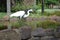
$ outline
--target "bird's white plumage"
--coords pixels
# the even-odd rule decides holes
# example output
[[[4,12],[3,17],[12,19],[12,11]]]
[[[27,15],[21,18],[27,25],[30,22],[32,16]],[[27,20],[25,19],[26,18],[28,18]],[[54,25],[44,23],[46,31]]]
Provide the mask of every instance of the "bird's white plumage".
[[[18,17],[18,16],[22,17],[25,13],[24,11],[18,11],[18,12],[11,14],[10,17]]]
[[[25,14],[25,11],[19,11],[14,13],[10,15],[10,19],[12,17],[20,17],[20,18],[24,17],[24,18],[28,17],[30,13],[28,12],[33,10],[31,9],[27,11],[27,14]]]

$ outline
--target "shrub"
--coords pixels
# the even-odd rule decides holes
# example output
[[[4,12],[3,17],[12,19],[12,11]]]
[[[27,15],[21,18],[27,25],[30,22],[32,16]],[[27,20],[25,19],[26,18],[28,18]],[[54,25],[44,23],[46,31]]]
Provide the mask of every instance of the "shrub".
[[[0,30],[7,29],[7,26],[3,26],[5,25],[2,23],[0,23]]]
[[[38,27],[47,28],[54,28],[54,29],[58,26],[60,26],[60,23],[58,22],[53,21],[49,20],[44,20],[46,21],[37,21],[27,22],[27,25],[31,26],[33,29]]]
[[[32,6],[28,6],[28,7],[24,5],[22,5],[19,3],[17,3],[13,8],[12,6],[12,10],[11,8],[12,12],[23,10],[25,10],[31,8],[32,8]]]
[[[15,22],[10,22],[10,23],[13,29],[14,28],[18,28],[26,25],[25,21],[22,19],[20,20],[19,20]]]
[[[32,27],[32,29],[38,28],[36,26],[36,22],[34,21],[31,22],[27,22],[26,24],[31,27]]]
[[[11,23],[11,27],[13,28],[17,28],[20,27],[19,23],[17,22],[13,22],[15,23]]]
[[[43,14],[40,12],[36,11],[35,14],[46,16],[52,16],[53,15],[60,16],[60,11],[52,12],[54,13],[44,12]]]
[[[55,15],[60,16],[60,11],[57,11],[52,14]]]
[[[49,20],[48,20],[41,22],[37,22],[37,27],[49,28],[55,28],[60,25],[60,23],[51,21]]]
[[[0,13],[0,18],[3,18],[6,14],[7,13],[1,12]]]

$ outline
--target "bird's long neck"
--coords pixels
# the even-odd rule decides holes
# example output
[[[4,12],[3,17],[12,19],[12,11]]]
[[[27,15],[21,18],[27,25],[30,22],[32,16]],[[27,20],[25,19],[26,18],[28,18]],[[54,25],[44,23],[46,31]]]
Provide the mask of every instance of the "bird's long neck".
[[[24,15],[28,16],[30,14],[28,9],[27,14]]]
[[[29,12],[31,11],[27,11],[27,15],[31,14]]]
[[[28,17],[30,13],[29,14],[30,10],[29,11],[28,9],[27,14],[24,15],[24,17]]]

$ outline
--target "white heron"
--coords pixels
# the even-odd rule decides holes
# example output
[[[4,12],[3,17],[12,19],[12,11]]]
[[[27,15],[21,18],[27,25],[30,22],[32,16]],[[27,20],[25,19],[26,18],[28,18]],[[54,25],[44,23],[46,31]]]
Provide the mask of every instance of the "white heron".
[[[30,10],[24,11],[19,11],[14,13],[10,15],[10,19],[12,17],[19,17],[19,19],[28,17],[31,11],[32,13],[33,11],[31,8]]]

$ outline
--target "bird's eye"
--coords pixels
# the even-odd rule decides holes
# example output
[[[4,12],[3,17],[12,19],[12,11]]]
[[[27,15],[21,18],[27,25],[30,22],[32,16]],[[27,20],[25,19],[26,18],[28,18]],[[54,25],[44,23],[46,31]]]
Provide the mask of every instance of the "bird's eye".
[[[29,13],[32,13],[32,11],[29,11]]]

